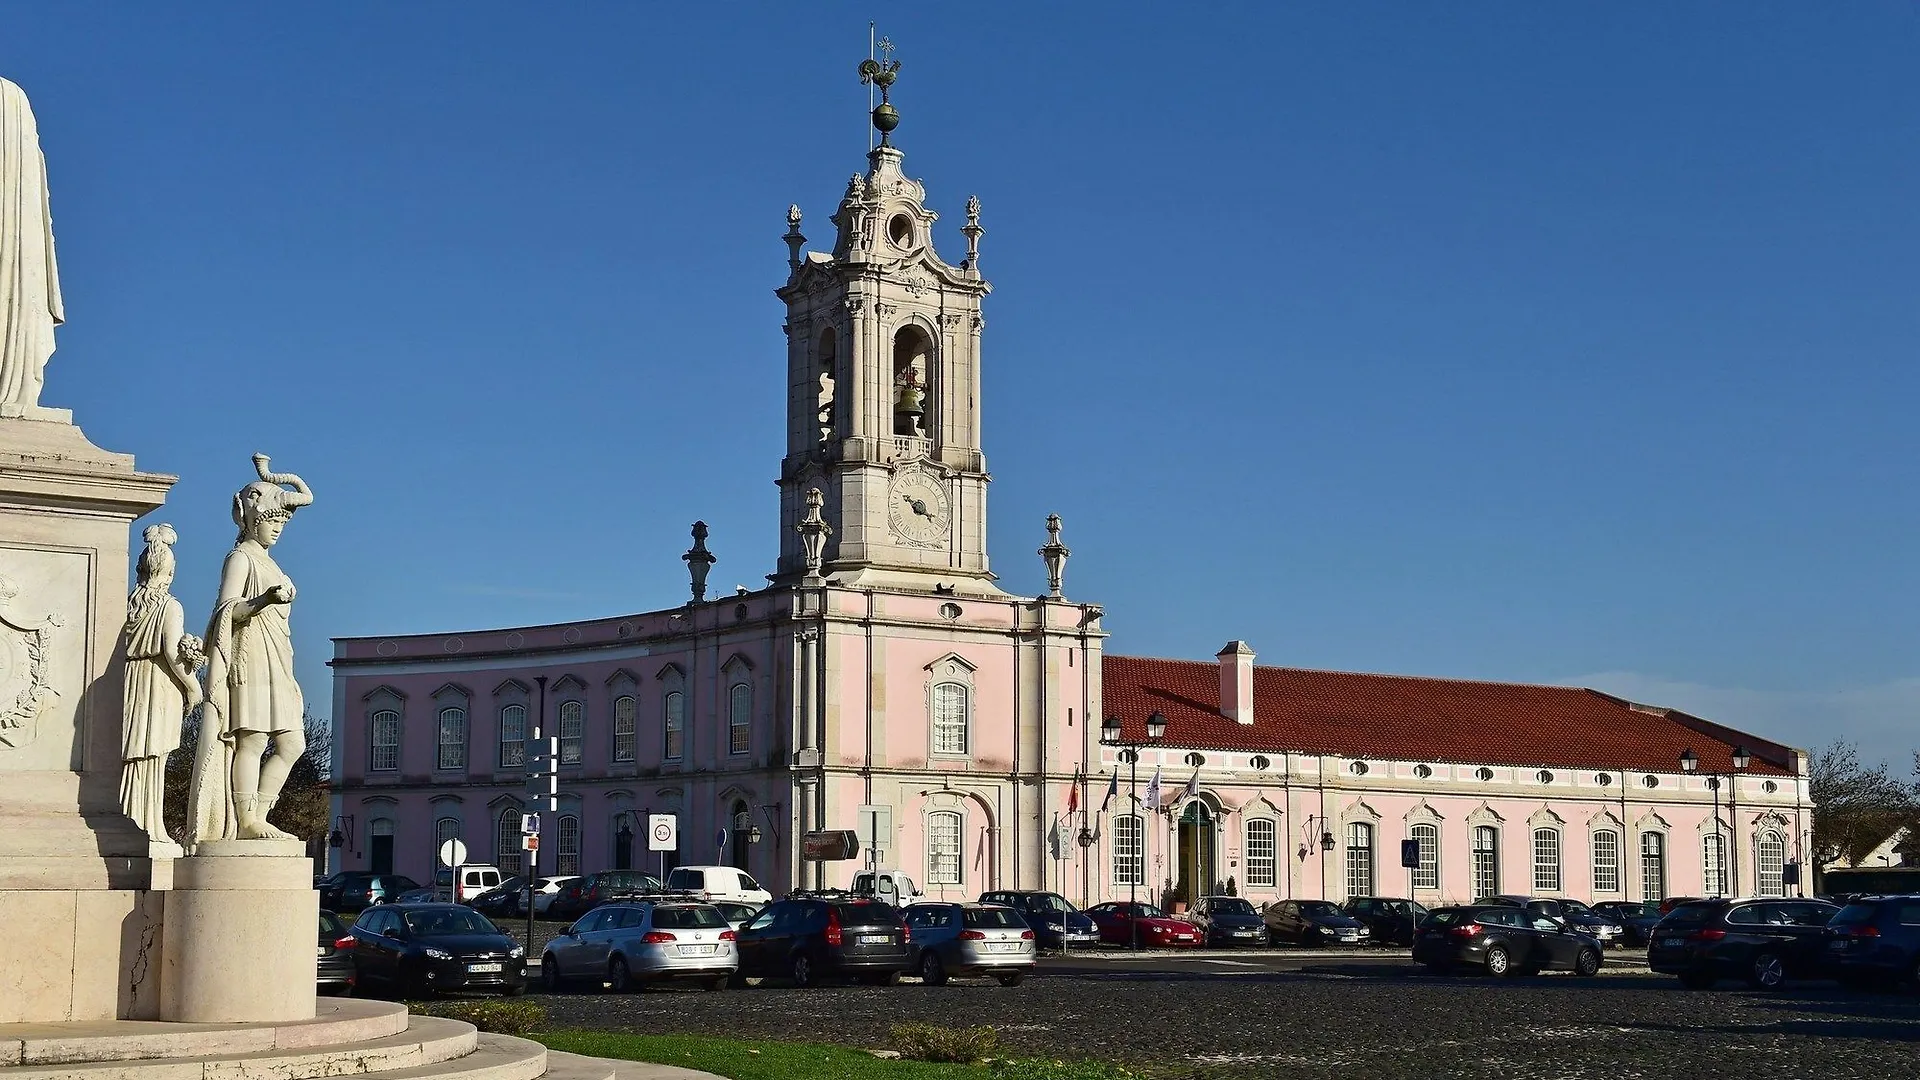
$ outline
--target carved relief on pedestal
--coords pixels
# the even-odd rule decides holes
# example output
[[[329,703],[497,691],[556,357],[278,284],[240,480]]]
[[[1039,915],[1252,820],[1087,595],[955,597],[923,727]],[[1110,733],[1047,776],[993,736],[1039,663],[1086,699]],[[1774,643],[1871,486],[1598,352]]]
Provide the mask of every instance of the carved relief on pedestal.
[[[65,623],[58,614],[47,614],[37,622],[21,622],[7,609],[19,592],[19,585],[0,573],[0,749],[20,748],[31,743],[38,732],[39,722],[59,695],[48,683],[47,662],[53,633]]]

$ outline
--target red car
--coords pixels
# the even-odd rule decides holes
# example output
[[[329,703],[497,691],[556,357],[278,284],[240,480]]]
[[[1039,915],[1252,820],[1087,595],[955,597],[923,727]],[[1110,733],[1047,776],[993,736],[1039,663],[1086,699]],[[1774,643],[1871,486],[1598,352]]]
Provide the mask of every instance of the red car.
[[[1132,945],[1136,938],[1140,947],[1200,947],[1204,942],[1204,934],[1196,925],[1167,916],[1162,910],[1150,904],[1127,902],[1108,902],[1087,909],[1086,914],[1092,918],[1099,929],[1103,944]]]

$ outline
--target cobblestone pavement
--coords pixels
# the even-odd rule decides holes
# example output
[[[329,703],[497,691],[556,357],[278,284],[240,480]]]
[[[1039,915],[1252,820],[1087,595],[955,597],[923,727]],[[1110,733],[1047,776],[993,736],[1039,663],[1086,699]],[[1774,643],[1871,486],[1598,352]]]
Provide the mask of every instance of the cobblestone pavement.
[[[1106,1059],[1180,1067],[1208,1077],[1499,1077],[1503,1080],[1699,1080],[1710,1077],[1920,1078],[1920,994],[1855,992],[1813,983],[1768,996],[1731,984],[1707,992],[1684,991],[1672,980],[1621,965],[1592,980],[1557,974],[1507,980],[1428,976],[1395,957],[1243,957],[1046,959],[1034,977],[1014,989],[976,978],[928,988],[911,979],[896,987],[827,987],[799,992],[776,982],[720,994],[662,989],[635,995],[583,994],[543,997],[558,1025],[622,1031],[813,1039],[884,1048],[894,1022],[995,1026],[1011,1053]]]

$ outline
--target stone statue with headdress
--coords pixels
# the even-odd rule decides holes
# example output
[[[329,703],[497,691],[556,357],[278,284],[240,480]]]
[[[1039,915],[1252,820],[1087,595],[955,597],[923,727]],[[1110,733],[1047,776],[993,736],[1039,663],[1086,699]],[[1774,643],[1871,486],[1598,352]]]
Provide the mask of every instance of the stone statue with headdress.
[[[302,693],[295,678],[289,613],[296,589],[270,555],[294,509],[311,504],[314,495],[298,475],[270,473],[266,454],[252,457],[259,480],[245,486],[233,498],[233,519],[241,531],[224,563],[218,598],[205,638],[207,656],[206,697],[194,767],[189,813],[193,843],[222,839],[295,839],[267,822],[290,770],[305,749]]]

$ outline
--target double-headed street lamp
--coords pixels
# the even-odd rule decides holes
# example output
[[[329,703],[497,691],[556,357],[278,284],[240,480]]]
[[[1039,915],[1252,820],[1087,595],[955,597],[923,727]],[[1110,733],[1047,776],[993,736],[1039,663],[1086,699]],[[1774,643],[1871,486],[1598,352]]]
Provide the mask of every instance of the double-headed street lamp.
[[[1718,815],[1718,794],[1721,776],[1726,775],[1731,781],[1737,773],[1746,769],[1752,760],[1745,746],[1735,746],[1731,759],[1734,772],[1727,774],[1710,773],[1708,779],[1708,786],[1712,796],[1714,832],[1717,842],[1721,835],[1721,825]],[[1731,841],[1720,846],[1722,880],[1716,884],[1726,887],[1730,877],[1731,887],[1725,890],[1732,895],[1738,895],[1737,844],[1737,828]],[[1699,769],[1699,759],[1691,747],[1680,754],[1679,761],[1684,774],[1692,775]],[[1729,791],[1730,817],[1733,812],[1734,791]]]
[[[1159,742],[1165,735],[1167,722],[1163,714],[1155,710],[1145,721],[1145,741],[1129,743],[1122,738],[1122,722],[1118,716],[1108,716],[1102,724],[1100,741],[1102,745],[1124,749],[1130,766],[1129,799],[1133,809],[1136,828],[1134,839],[1133,865],[1129,867],[1129,923],[1132,948],[1138,949],[1138,910],[1136,889],[1140,878],[1144,875],[1145,826],[1137,794],[1138,753],[1140,749]]]

